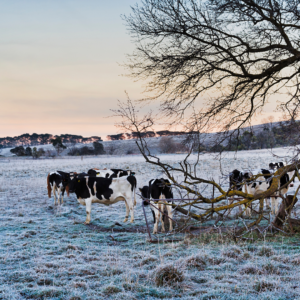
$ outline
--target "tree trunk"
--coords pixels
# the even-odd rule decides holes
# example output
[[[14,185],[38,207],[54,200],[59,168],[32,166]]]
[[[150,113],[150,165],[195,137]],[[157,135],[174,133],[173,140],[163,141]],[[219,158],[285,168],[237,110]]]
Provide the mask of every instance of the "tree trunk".
[[[287,217],[289,217],[292,210],[294,206],[298,200],[296,196],[295,198],[295,200],[293,195],[287,195],[286,198],[286,200],[283,200],[280,207],[278,212],[272,224],[275,227],[282,229],[283,225],[285,222]]]

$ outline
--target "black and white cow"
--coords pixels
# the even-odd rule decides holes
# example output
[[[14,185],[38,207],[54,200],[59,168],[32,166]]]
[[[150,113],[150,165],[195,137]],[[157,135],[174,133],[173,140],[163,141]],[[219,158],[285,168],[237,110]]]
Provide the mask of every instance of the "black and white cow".
[[[172,218],[172,205],[165,205],[173,201],[165,199],[173,199],[173,195],[169,180],[162,178],[158,179],[153,179],[149,181],[149,185],[144,187],[140,190],[144,198],[149,199],[162,199],[158,201],[153,201],[152,203],[154,207],[150,206],[153,216],[154,221],[154,225],[153,234],[156,234],[158,230],[158,224],[161,220],[162,228],[162,232],[166,232],[165,231],[164,223],[166,218],[162,213],[166,210],[169,217],[170,231],[174,230],[173,229]],[[150,204],[146,201],[143,201],[145,205]]]
[[[271,173],[269,170],[261,169],[254,171],[242,171],[235,169],[230,173],[229,178],[229,183],[230,189],[234,189],[248,194],[253,195],[266,191],[269,188],[271,179]],[[254,181],[251,180],[252,175],[263,174]],[[246,215],[249,216],[251,215],[251,209],[247,208],[245,212]],[[268,199],[265,199],[267,207],[270,207]]]
[[[126,215],[124,221],[125,222],[128,220],[129,212],[131,213],[131,223],[134,222],[134,211],[132,199],[132,195],[136,187],[136,179],[134,176],[130,176],[117,178],[107,178],[87,176],[80,178],[76,176],[71,177],[69,176],[63,176],[68,179],[69,191],[71,193],[75,193],[79,203],[86,206],[86,214],[87,212],[86,220],[84,224],[89,224],[91,219],[91,207],[92,203],[98,203],[103,204],[108,206],[120,201],[125,201],[126,211]]]
[[[102,170],[95,168],[93,169],[88,170],[88,174],[89,176],[105,178],[117,178],[126,176],[134,176],[135,174],[135,172],[130,171],[132,170],[113,169],[104,169]],[[136,206],[136,191],[134,188],[134,206]]]
[[[269,163],[269,169],[271,170],[275,170],[275,171],[279,169],[280,168],[285,166],[284,162],[273,162]]]
[[[47,183],[48,197],[51,198],[51,191],[52,191],[54,199],[54,205],[56,205],[56,199],[59,206],[61,201],[62,205],[63,203],[63,198],[65,190],[67,191],[67,195],[68,193],[68,186],[63,186],[62,181],[62,177],[58,170],[57,172],[52,172],[48,174],[47,179]],[[60,202],[60,198],[61,196],[61,200]],[[57,195],[56,193],[57,191]]]
[[[290,171],[292,172],[288,172],[281,177],[280,180],[280,190],[281,191],[275,192],[273,197],[271,197],[272,207],[272,214],[277,214],[279,206],[278,202],[279,194],[286,195],[289,189],[289,187],[293,187],[295,179],[293,179],[293,180],[289,185],[285,186],[293,177],[295,173],[295,171]],[[283,167],[286,166],[286,163],[282,162],[273,162],[269,164],[269,169],[270,169],[274,172],[276,172],[278,169]]]

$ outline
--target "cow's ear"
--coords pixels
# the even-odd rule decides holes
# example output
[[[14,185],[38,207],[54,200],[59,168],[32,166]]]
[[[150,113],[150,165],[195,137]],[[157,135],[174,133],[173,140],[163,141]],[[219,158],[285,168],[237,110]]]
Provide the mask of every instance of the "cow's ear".
[[[139,188],[140,192],[142,192],[142,190],[143,189]]]

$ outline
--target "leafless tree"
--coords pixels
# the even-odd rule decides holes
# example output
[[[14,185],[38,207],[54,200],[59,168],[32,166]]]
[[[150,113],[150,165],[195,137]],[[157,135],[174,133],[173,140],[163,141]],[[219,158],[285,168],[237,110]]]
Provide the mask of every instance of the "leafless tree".
[[[262,109],[268,100],[275,101],[279,99],[269,97],[273,94],[280,95],[282,107],[291,118],[295,118],[298,112],[300,96],[298,79],[300,72],[300,12],[299,1],[293,0],[173,0],[142,0],[141,5],[134,6],[130,15],[124,17],[129,31],[135,42],[136,48],[127,65],[131,76],[136,79],[146,80],[146,91],[151,94],[147,99],[162,99],[162,109],[169,116],[180,119],[197,100],[202,108],[197,113],[197,119],[201,120],[202,126],[214,124],[221,131],[246,125],[254,114]]]
[[[248,232],[259,225],[264,218],[264,199],[269,197],[291,183],[296,176],[300,179],[298,172],[300,165],[300,161],[295,161],[285,167],[282,167],[273,174],[270,186],[267,190],[253,195],[236,189],[234,186],[223,185],[217,182],[213,179],[200,177],[197,173],[197,165],[199,164],[201,152],[200,149],[196,154],[196,159],[191,163],[189,159],[192,153],[193,148],[191,147],[187,155],[183,160],[179,162],[179,166],[175,166],[164,161],[159,157],[151,153],[146,140],[142,133],[146,131],[154,125],[154,120],[150,112],[147,116],[139,116],[138,111],[131,100],[127,99],[125,103],[119,102],[119,108],[113,111],[115,116],[119,116],[120,122],[116,125],[129,131],[133,131],[137,132],[138,136],[136,143],[146,162],[158,166],[169,179],[173,187],[181,191],[180,194],[193,200],[187,203],[177,205],[171,204],[175,209],[188,216],[203,223],[211,220],[214,215],[217,216],[215,225],[226,220],[230,211],[235,207],[243,207],[242,211],[239,216],[241,216],[247,207],[251,206],[254,201],[259,200],[259,207],[258,211],[254,211],[257,215],[254,220],[234,229],[231,234],[235,239],[243,237],[244,231]],[[285,186],[280,186],[280,179],[285,173],[296,170],[294,175]],[[293,206],[288,208],[290,212],[295,203],[296,196],[300,187],[296,190],[295,197],[288,202],[284,201],[282,205],[288,204]],[[224,203],[224,200],[238,196],[236,202]],[[259,174],[248,179],[254,183],[256,179],[263,175]],[[280,224],[285,224],[286,220],[281,220]],[[208,191],[214,191],[209,197]],[[278,221],[278,216],[273,223]],[[285,206],[280,210],[285,210]],[[263,230],[268,230],[268,226]],[[227,182],[229,181],[227,176]]]

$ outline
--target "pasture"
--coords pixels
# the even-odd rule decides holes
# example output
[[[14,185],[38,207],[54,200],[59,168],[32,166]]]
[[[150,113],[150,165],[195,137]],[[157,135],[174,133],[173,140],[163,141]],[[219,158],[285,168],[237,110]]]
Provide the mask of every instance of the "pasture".
[[[46,179],[48,173],[55,170],[72,171],[86,171],[92,167],[130,169],[136,172],[137,186],[141,187],[153,178],[162,176],[161,171],[145,162],[142,156],[132,156],[114,157],[104,156],[100,157],[42,160],[31,160],[13,159],[8,163],[0,163],[0,299],[65,299],[69,300],[98,299],[297,299],[300,294],[300,248],[299,235],[285,237],[279,234],[253,243],[241,242],[237,244],[214,231],[206,228],[195,234],[188,232],[183,235],[181,241],[164,242],[165,235],[158,234],[162,243],[154,244],[147,242],[146,227],[141,205],[141,200],[138,196],[134,223],[123,223],[125,208],[123,201],[110,206],[93,204],[91,225],[85,227],[85,207],[77,202],[75,195],[65,196],[63,205],[57,208],[53,204],[53,198],[49,199],[47,194]],[[222,168],[223,173],[229,172],[235,168],[251,168],[267,167],[269,162],[275,161],[272,155],[267,149],[228,154],[223,161]],[[221,174],[219,161],[215,157],[205,154],[200,159],[198,170],[200,175],[218,180]],[[162,159],[176,166],[185,156],[179,155],[161,155]],[[276,149],[277,155],[289,155],[288,149]],[[150,209],[147,208],[148,220],[152,220]],[[290,194],[296,189],[300,182],[296,183]],[[178,220],[182,216],[177,213],[174,218]],[[176,235],[170,235],[168,239],[176,238]]]

